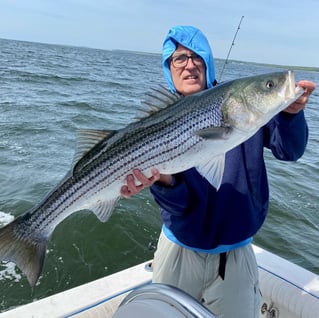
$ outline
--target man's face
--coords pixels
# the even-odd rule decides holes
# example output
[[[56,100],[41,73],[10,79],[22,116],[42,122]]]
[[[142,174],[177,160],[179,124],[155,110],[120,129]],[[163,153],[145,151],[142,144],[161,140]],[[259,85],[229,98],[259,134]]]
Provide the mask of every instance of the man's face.
[[[196,54],[192,51],[188,49],[181,45],[178,45],[175,51],[171,56],[170,69],[173,82],[175,87],[178,92],[185,96],[194,93],[198,92],[206,88],[206,69],[204,61]],[[194,58],[186,58],[191,56]]]

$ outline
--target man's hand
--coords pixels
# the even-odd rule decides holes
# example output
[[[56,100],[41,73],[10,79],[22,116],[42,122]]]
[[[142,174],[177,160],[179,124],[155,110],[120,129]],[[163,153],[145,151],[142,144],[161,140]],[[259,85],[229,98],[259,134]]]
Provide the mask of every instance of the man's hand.
[[[284,110],[284,112],[295,114],[299,112],[304,109],[309,99],[309,97],[316,87],[316,85],[315,83],[310,81],[302,80],[303,81],[299,81],[297,85],[301,87],[305,90],[302,96],[301,96],[293,103]]]
[[[161,175],[157,169],[155,168],[154,168],[150,171],[152,172],[152,176],[148,178],[138,169],[134,169],[132,174],[128,175],[126,179],[127,185],[123,185],[121,188],[121,195],[126,198],[128,198],[132,196],[137,194],[146,187],[150,187],[154,182],[159,181],[164,184],[168,185],[172,184],[173,179],[171,175]]]

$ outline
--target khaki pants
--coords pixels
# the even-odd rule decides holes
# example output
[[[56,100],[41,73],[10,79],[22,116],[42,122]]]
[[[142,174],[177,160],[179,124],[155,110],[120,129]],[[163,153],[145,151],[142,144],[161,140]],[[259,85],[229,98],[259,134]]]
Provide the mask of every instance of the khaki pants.
[[[256,260],[251,244],[233,250],[227,253],[227,260],[224,280],[218,275],[220,258],[220,254],[210,254],[195,252],[181,247],[167,239],[163,233],[161,233],[153,264],[153,282],[167,284],[175,286],[183,290],[198,300],[216,315],[223,318],[258,318],[260,313],[261,297],[258,282],[258,272]]]

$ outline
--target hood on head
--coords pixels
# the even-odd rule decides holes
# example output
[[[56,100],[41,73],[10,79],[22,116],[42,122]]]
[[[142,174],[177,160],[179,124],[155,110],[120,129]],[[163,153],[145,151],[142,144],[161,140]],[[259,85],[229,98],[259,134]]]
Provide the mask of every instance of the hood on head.
[[[173,53],[176,49],[178,43],[191,50],[195,53],[202,57],[205,63],[206,67],[206,76],[207,88],[212,87],[215,80],[215,72],[214,61],[212,51],[205,35],[198,29],[194,27],[190,26],[176,26],[170,29],[163,43],[162,56],[162,66],[164,71],[164,75],[167,82],[171,91],[176,92],[172,79],[169,64],[169,59]]]

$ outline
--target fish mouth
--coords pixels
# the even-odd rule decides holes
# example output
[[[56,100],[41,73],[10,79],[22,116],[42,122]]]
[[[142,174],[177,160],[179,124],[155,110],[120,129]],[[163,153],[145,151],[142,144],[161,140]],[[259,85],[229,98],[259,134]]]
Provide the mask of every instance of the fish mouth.
[[[297,100],[305,91],[302,87],[296,85],[295,76],[293,71],[292,70],[288,70],[287,79],[288,79],[288,83],[287,88],[285,94],[285,102],[286,106],[288,106]]]
[[[296,85],[294,93],[297,98],[295,99],[298,99],[301,95],[302,97],[302,95],[305,91],[305,89],[301,88],[303,87],[297,86]]]
[[[280,112],[286,108],[296,101],[304,92],[305,90],[301,87],[296,85],[294,73],[292,70],[288,70],[287,75],[287,80],[288,84],[285,89],[283,93],[284,98],[284,102],[282,104],[280,108]]]
[[[288,70],[288,75],[287,73],[288,80],[289,86],[288,84],[286,95],[287,98],[294,99],[291,103],[297,99],[304,93],[304,89],[301,87],[296,85],[294,73],[292,70]]]

